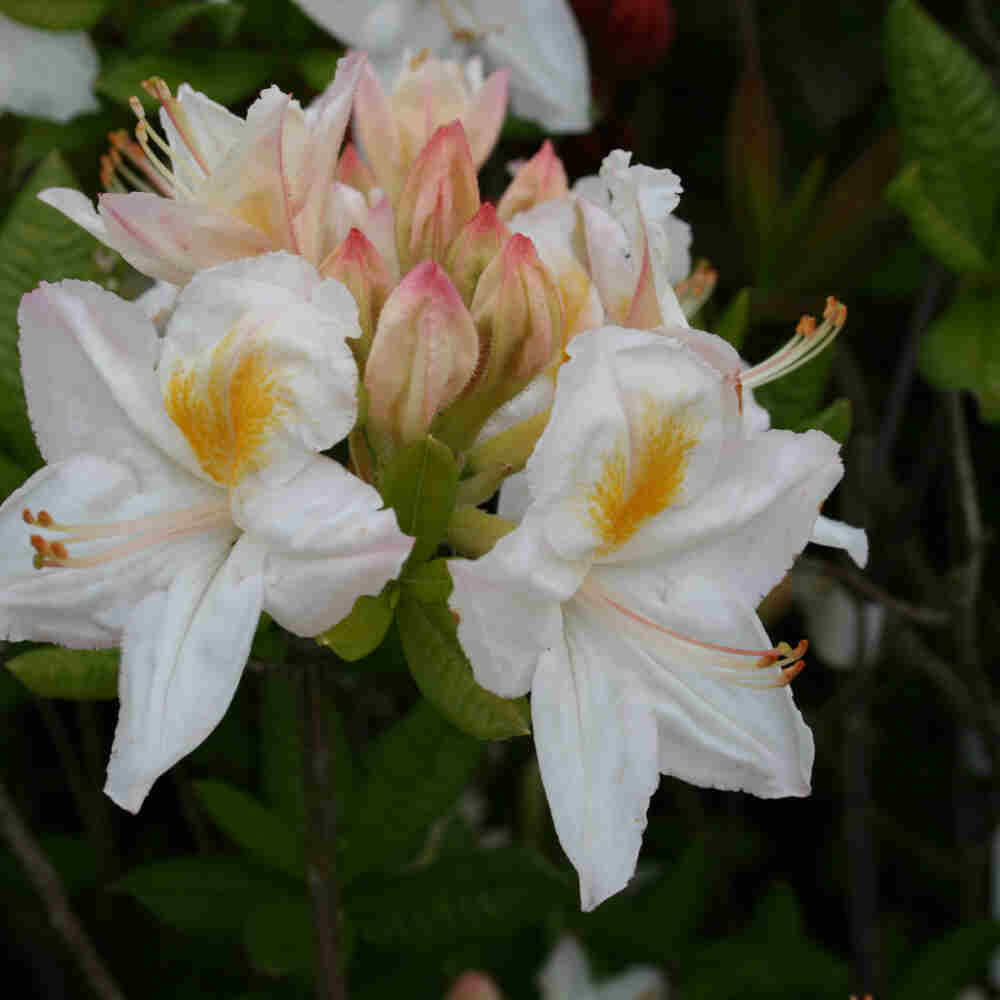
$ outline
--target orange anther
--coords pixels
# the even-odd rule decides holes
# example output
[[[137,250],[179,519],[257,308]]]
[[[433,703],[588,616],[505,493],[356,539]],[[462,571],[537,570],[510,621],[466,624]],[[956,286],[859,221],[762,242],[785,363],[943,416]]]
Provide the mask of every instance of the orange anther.
[[[65,545],[61,542],[58,541],[51,544],[51,551],[52,555],[61,560],[64,560],[68,558],[68,553]]]
[[[53,523],[53,519],[49,512],[43,509],[37,513],[37,523],[44,527],[50,527]]]
[[[800,319],[796,328],[796,333],[807,337],[814,333],[816,326],[816,321],[814,317],[805,313]]]
[[[805,667],[805,660],[799,660],[783,670],[781,675],[780,682],[782,686],[789,684],[800,674]]]
[[[44,555],[50,550],[47,542],[41,535],[35,534],[30,537],[30,543],[32,546],[39,554]]]
[[[27,524],[35,524],[35,519],[30,509],[29,508],[25,508],[22,513],[23,521]]]

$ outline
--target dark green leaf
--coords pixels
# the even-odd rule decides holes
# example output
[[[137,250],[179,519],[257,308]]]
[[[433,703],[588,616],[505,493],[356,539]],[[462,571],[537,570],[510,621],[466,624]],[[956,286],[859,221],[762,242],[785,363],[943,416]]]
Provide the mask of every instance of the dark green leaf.
[[[745,287],[734,297],[716,324],[714,332],[733,346],[736,350],[740,349],[749,326],[750,314],[751,290]]]
[[[29,690],[42,697],[76,700],[109,700],[117,697],[118,687],[119,654],[118,650],[75,650],[53,646],[27,651],[7,661],[6,666]]]
[[[480,739],[506,739],[530,732],[530,711],[525,698],[505,699],[485,690],[475,682],[471,666],[458,640],[455,621],[446,603],[423,603],[412,590],[404,586],[397,611],[398,627],[411,673],[424,695],[457,726]]]
[[[935,23],[915,0],[894,0],[887,18],[889,77],[899,117],[907,161],[920,161],[925,191],[947,221],[973,245],[989,248],[1000,185],[1000,96],[989,75],[966,50]]]
[[[572,885],[537,856],[516,847],[449,856],[425,868],[393,878],[367,877],[345,894],[345,909],[359,939],[389,953],[454,949],[463,944],[485,938],[514,936],[522,928],[541,925],[556,909],[576,906],[576,896]]]
[[[312,915],[308,901],[304,896],[301,900],[270,903],[255,907],[248,915],[244,931],[244,944],[254,969],[270,975],[278,975],[290,973],[310,973],[313,968],[313,945],[314,939]]]
[[[157,862],[131,871],[116,883],[115,888],[136,898],[165,923],[194,934],[206,933],[241,934],[248,912],[264,904],[294,902],[300,898],[301,888],[286,878],[238,858],[222,857],[189,857]]]
[[[365,871],[396,866],[408,860],[419,845],[427,828],[453,806],[480,760],[482,748],[478,742],[455,728],[426,702],[421,702],[403,719],[382,735],[366,759],[368,775],[357,796],[353,813],[345,817],[343,878],[345,882]]]
[[[166,47],[175,34],[197,19],[203,19],[212,23],[222,43],[232,40],[246,9],[237,3],[206,3],[201,0],[191,0],[156,11],[144,19],[140,19],[130,39],[130,46],[138,50],[154,50]]]
[[[1000,307],[1000,292],[970,289],[961,292],[944,313],[937,318],[928,331],[921,345],[919,363],[922,374],[935,386],[942,389],[966,389],[976,396],[982,418],[990,423],[1000,420]]]
[[[275,52],[251,50],[216,50],[201,52],[186,50],[182,52],[134,54],[121,54],[109,59],[103,66],[96,85],[98,91],[125,105],[132,95],[139,97],[149,109],[157,104],[141,87],[141,81],[153,76],[163,77],[173,90],[184,81],[222,105],[228,105],[247,97],[266,86],[287,60],[287,56]]]
[[[48,30],[89,29],[100,19],[109,4],[110,0],[37,0],[0,0],[0,12],[20,22]]]
[[[41,837],[39,845],[43,853],[59,874],[68,893],[73,894],[93,888],[99,883],[99,864],[93,845],[81,837],[62,834]],[[37,891],[33,883],[27,879],[20,864],[9,851],[0,853],[0,884],[9,890],[15,888],[33,896]]]
[[[942,997],[956,996],[977,977],[1000,945],[1000,923],[990,920],[984,920],[960,928],[948,934],[925,950],[889,995],[897,1000],[938,1000]]]
[[[13,168],[15,175],[42,159],[54,150],[69,153],[85,148],[93,149],[105,145],[107,132],[114,128],[119,120],[117,116],[105,110],[76,116],[68,122],[61,123],[35,118],[23,118],[20,137],[15,148]]]
[[[850,400],[846,398],[838,398],[826,408],[800,423],[794,429],[801,432],[811,429],[816,429],[824,432],[839,443],[843,444],[847,439],[850,433],[852,422],[852,406]]]
[[[966,231],[960,228],[934,203],[923,185],[921,164],[915,162],[908,165],[886,189],[886,197],[890,204],[908,217],[914,233],[927,249],[952,270],[959,273],[987,270],[988,260],[983,250]]]
[[[36,287],[41,280],[56,281],[66,278],[93,279],[98,277],[95,253],[99,246],[92,237],[53,208],[38,201],[36,196],[41,189],[57,186],[76,187],[75,179],[59,155],[53,152],[40,165],[17,196],[0,230],[0,367],[0,443],[8,454],[27,469],[35,469],[41,462],[29,424],[20,377],[20,366],[17,348],[17,311],[22,296]]]
[[[259,745],[262,793],[267,804],[280,815],[284,822],[301,836],[305,828],[302,768],[302,751],[299,733],[300,721],[299,699],[295,682],[289,669],[271,669],[264,672],[260,679],[260,734]]]
[[[288,635],[266,613],[262,613],[260,617],[253,641],[250,658],[271,666],[276,666],[283,663],[287,652],[287,643]]]
[[[303,878],[305,867],[302,840],[279,816],[262,805],[242,790],[219,781],[203,780],[192,783],[194,790],[202,805],[219,828],[252,857],[263,864],[296,878]]]
[[[385,471],[383,483],[383,495],[387,504],[395,509],[400,529],[417,539],[408,561],[410,565],[422,562],[432,556],[445,533],[454,505],[460,471],[449,448],[429,435],[407,446],[394,455]]]
[[[300,53],[297,62],[298,69],[309,86],[318,91],[323,91],[333,80],[335,74],[337,63],[344,54],[344,49],[331,48],[329,49],[310,49]]]
[[[0,498],[4,499],[12,492],[23,484],[27,477],[27,472],[17,464],[5,456],[0,455]]]
[[[394,613],[394,599],[391,592],[387,591],[375,596],[363,595],[357,599],[349,615],[339,623],[317,637],[317,641],[331,649],[345,661],[354,662],[368,656],[380,645],[393,621]]]

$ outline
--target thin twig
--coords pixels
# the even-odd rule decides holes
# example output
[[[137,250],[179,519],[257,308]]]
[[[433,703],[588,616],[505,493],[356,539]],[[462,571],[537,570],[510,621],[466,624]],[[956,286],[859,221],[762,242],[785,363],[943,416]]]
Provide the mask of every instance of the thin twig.
[[[915,372],[920,343],[934,313],[947,274],[940,264],[933,262],[919,300],[914,308],[907,336],[900,354],[889,395],[876,452],[876,468],[887,469],[902,420],[909,391]]]
[[[70,907],[66,893],[59,876],[38,845],[19,814],[2,781],[0,781],[0,828],[4,838],[44,903],[52,926],[77,961],[84,976],[95,995],[103,1000],[124,1000],[124,996],[101,960],[87,934]]]
[[[336,826],[336,808],[331,781],[333,748],[328,733],[322,686],[323,668],[315,663],[307,663],[302,670],[302,723],[303,767],[308,849],[307,880],[311,896],[318,961],[316,988],[317,1000],[346,1000],[346,988],[341,961],[338,890],[335,866]]]

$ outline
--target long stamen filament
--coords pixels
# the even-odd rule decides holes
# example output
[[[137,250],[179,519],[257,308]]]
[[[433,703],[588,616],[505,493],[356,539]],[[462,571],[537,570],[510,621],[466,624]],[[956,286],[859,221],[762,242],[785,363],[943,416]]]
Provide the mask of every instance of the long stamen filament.
[[[167,84],[162,78],[156,77],[143,81],[142,86],[149,94],[159,101],[179,135],[187,147],[192,157],[207,178],[210,172],[203,153],[195,138],[191,124],[180,102],[174,98]]]

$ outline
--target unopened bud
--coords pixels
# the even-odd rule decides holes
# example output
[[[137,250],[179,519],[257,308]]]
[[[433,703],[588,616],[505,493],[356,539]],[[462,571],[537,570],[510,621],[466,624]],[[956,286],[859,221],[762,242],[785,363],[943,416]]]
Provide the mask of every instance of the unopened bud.
[[[353,143],[348,143],[345,147],[338,162],[335,173],[335,180],[359,191],[367,197],[372,189],[378,185],[374,174],[370,167],[362,160]]]
[[[497,255],[511,234],[499,217],[492,203],[486,202],[464,226],[450,246],[445,257],[444,267],[466,305],[471,304],[475,289],[482,273]]]
[[[352,344],[358,363],[363,365],[369,353],[378,319],[391,286],[389,273],[377,249],[359,229],[353,227],[347,236],[327,257],[319,269],[322,276],[333,278],[343,283],[353,295],[358,308],[362,336]]]
[[[516,214],[543,202],[567,196],[569,190],[566,172],[561,160],[556,154],[550,140],[546,140],[538,152],[529,160],[521,165],[498,203],[497,212],[501,219],[508,221]]]
[[[475,372],[479,356],[479,338],[471,316],[445,272],[434,261],[426,261],[415,267],[387,298],[381,312],[365,370],[364,383],[369,395],[369,428],[376,442],[376,449],[384,451],[387,444],[405,444],[427,434],[437,414],[455,400]]]
[[[453,985],[446,996],[445,1000],[503,1000],[502,995],[496,985],[490,977],[484,973],[475,971],[469,971],[462,974]]]
[[[396,217],[396,239],[401,272],[405,274],[414,265],[427,259],[443,263],[447,249],[463,226],[480,208],[480,200],[476,172],[462,124],[457,121],[437,129],[411,167],[401,194]]]

